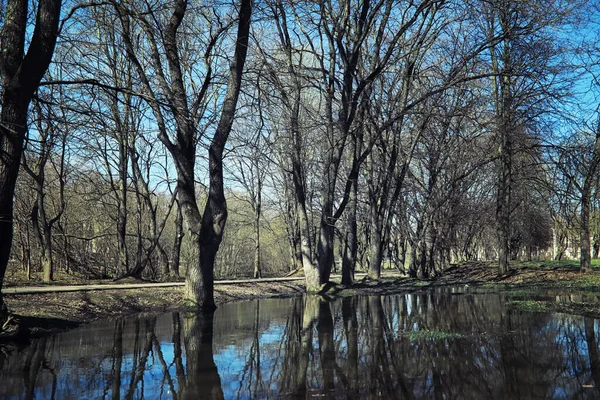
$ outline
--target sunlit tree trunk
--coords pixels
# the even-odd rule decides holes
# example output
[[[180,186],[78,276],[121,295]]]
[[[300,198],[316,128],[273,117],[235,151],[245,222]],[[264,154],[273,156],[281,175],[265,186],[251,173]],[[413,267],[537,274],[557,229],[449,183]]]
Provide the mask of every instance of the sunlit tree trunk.
[[[587,272],[591,267],[591,252],[590,229],[590,222],[591,200],[593,186],[596,179],[597,170],[600,163],[600,121],[597,127],[592,158],[586,170],[583,185],[581,188],[581,212],[580,235],[580,272]]]
[[[188,7],[188,0],[179,0],[174,3],[172,13],[163,31],[157,36],[144,15],[136,14],[123,3],[111,1],[121,23],[122,34],[128,57],[132,63],[145,90],[156,99],[155,90],[159,89],[168,100],[176,131],[174,141],[168,134],[167,122],[163,115],[164,109],[156,102],[149,103],[156,120],[159,138],[172,156],[177,174],[176,189],[186,231],[192,244],[191,258],[195,261],[188,266],[184,291],[184,299],[189,306],[199,310],[211,310],[215,308],[213,288],[214,284],[214,262],[222,239],[227,217],[227,206],[225,200],[223,182],[223,154],[234,120],[248,46],[252,4],[252,0],[241,0],[234,54],[230,66],[227,90],[222,101],[220,118],[208,150],[209,176],[208,198],[202,214],[196,201],[195,188],[195,166],[198,124],[202,102],[206,100],[206,93],[214,78],[212,68],[208,67],[202,86],[195,95],[196,99],[190,107],[184,70],[182,63],[178,30],[182,23]],[[150,78],[138,54],[141,50],[133,45],[132,14],[143,21],[141,25],[152,50],[164,45],[166,62],[169,74],[169,81],[165,76],[161,59],[151,52],[150,59],[158,73],[156,77],[158,87],[154,87],[154,78]],[[223,29],[205,49],[205,62],[209,64],[216,41]],[[147,13],[152,16],[153,9]]]
[[[181,248],[183,240],[184,235],[183,222],[183,217],[180,204],[178,200],[176,200],[176,208],[175,231],[175,235],[171,257],[171,263],[170,268],[171,272],[174,276],[179,277],[181,273],[180,266]]]
[[[215,308],[213,291],[214,281],[214,264],[217,252],[221,243],[227,218],[227,208],[224,191],[223,178],[223,154],[233,123],[239,95],[241,90],[242,76],[248,48],[251,15],[252,9],[252,0],[242,0],[240,5],[238,29],[234,56],[230,68],[230,73],[227,91],[223,103],[220,119],[209,149],[209,172],[210,178],[207,202],[203,214],[198,238],[200,257],[200,271],[194,268],[189,268],[185,288],[185,297],[197,304],[201,309]]]
[[[258,156],[253,161],[253,165],[256,171],[257,182],[255,198],[253,201],[254,207],[254,234],[255,238],[254,261],[254,267],[253,276],[255,279],[262,278],[261,257],[261,231],[260,226],[262,207],[262,179]],[[259,134],[259,139],[256,146],[260,147],[260,132]]]

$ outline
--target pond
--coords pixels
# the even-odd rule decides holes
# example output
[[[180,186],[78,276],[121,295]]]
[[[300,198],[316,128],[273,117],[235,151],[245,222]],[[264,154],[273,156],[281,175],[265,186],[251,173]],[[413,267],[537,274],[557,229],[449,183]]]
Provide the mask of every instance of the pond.
[[[28,346],[0,348],[0,397],[9,399],[194,398],[258,399],[269,398],[472,398],[600,398],[600,324],[598,320],[565,314],[524,312],[506,309],[507,298],[500,294],[454,293],[448,290],[400,295],[350,297],[328,302],[315,298],[269,299],[223,305],[211,316],[177,313],[96,322],[76,329],[33,341]]]

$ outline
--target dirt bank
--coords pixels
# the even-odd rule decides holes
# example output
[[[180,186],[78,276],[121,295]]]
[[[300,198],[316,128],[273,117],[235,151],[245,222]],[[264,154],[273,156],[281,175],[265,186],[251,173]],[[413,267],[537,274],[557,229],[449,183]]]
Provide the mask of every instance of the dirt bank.
[[[182,302],[183,287],[174,287],[170,288],[154,288],[115,290],[94,290],[90,291],[24,294],[5,294],[4,299],[13,316],[13,329],[19,326],[19,336],[35,336],[50,331],[69,329],[80,324],[103,318],[109,318],[130,315],[142,312],[161,312],[179,309]],[[304,293],[304,281],[290,281],[288,282],[273,282],[241,283],[233,285],[223,285],[215,287],[215,301],[217,305],[233,301],[272,297],[288,297]],[[16,332],[12,332],[9,336],[14,336]]]
[[[600,303],[597,296],[600,292],[600,275],[597,270],[582,274],[573,266],[558,266],[550,263],[514,268],[508,273],[500,276],[492,263],[465,263],[446,270],[443,276],[433,279],[422,280],[403,277],[395,273],[386,271],[386,275],[378,282],[362,280],[350,288],[332,284],[324,295],[331,298],[359,294],[384,294],[403,293],[424,290],[435,287],[461,285],[475,291],[498,291],[507,293],[511,306],[530,311],[557,311],[588,315],[600,318]],[[182,287],[160,288],[49,293],[5,295],[5,300],[15,319],[14,326],[19,326],[19,336],[27,337],[46,333],[50,330],[68,329],[93,320],[130,315],[142,312],[158,312],[178,309],[182,303]],[[303,281],[264,282],[221,285],[215,287],[215,300],[218,305],[233,301],[272,297],[287,297],[302,294],[305,290]],[[558,302],[549,297],[545,300],[540,294],[551,288],[584,295],[575,297],[578,301]]]

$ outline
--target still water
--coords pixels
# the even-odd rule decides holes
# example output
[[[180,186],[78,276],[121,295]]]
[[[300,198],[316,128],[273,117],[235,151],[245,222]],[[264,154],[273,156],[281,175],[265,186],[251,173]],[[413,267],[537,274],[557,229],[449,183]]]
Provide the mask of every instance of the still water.
[[[17,399],[119,399],[202,398],[253,399],[276,398],[402,398],[477,399],[504,398],[600,398],[600,324],[598,320],[562,314],[530,313],[507,310],[505,297],[497,294],[458,294],[447,291],[387,296],[352,297],[329,302],[314,298],[271,299],[223,305],[211,316],[172,313],[155,316],[104,321],[35,341],[25,347],[0,347],[0,398]]]

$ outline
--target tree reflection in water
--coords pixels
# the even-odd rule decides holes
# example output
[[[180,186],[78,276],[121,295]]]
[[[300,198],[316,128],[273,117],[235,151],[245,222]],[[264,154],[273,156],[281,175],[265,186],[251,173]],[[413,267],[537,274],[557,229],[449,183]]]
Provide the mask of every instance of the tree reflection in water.
[[[173,314],[95,324],[35,341],[27,346],[1,346],[0,351],[0,398],[110,398],[114,399],[153,398],[225,398],[244,399],[267,398],[394,398],[599,398],[600,381],[599,320],[561,314],[528,313],[506,310],[504,296],[459,294],[440,292],[391,296],[350,297],[331,302],[317,296],[238,303],[222,306],[213,314]]]
[[[179,382],[184,399],[195,399],[199,398],[214,399],[224,399],[221,382],[213,357],[213,327],[214,313],[199,314],[193,313],[187,313],[183,315],[183,321],[187,372],[185,382]]]

